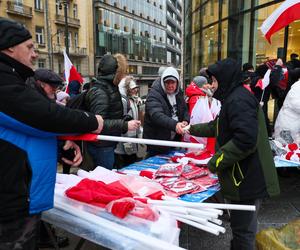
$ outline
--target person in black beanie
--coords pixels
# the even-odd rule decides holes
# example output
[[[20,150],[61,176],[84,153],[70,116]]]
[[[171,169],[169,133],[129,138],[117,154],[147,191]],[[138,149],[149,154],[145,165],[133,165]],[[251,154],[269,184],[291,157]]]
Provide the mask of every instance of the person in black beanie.
[[[37,241],[38,227],[42,212],[53,207],[54,189],[57,164],[57,134],[94,132],[100,133],[103,126],[103,120],[101,116],[96,116],[90,113],[67,109],[49,101],[33,88],[25,83],[26,79],[34,75],[33,66],[37,57],[31,35],[27,29],[18,22],[4,18],[0,18],[0,127],[0,201],[0,249],[15,249],[32,250],[37,249]]]

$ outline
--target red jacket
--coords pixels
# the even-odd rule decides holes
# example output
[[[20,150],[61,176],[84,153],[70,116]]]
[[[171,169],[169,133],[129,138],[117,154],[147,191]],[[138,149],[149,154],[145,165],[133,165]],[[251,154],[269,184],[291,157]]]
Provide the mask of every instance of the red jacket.
[[[191,112],[193,109],[197,101],[200,96],[206,96],[206,92],[205,94],[194,82],[190,82],[192,83],[186,88],[186,96],[188,97],[188,101],[187,101],[189,109],[189,113],[191,114]]]

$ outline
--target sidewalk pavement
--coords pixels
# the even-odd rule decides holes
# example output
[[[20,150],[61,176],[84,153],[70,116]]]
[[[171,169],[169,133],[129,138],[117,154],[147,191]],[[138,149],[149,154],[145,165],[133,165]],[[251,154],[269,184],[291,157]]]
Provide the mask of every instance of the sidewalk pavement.
[[[291,176],[287,177],[279,177],[281,191],[281,195],[275,198],[264,200],[260,209],[258,219],[258,231],[270,227],[280,227],[293,220],[300,217],[300,171],[293,168]],[[182,225],[180,237],[180,246],[190,250],[199,250],[230,249],[231,232],[228,220],[228,216],[225,214],[222,219],[223,221],[223,225],[226,229],[226,233],[219,236],[215,236],[190,226]],[[70,241],[70,245],[62,249],[67,250],[74,250],[80,239],[78,237],[65,232],[60,231],[59,235],[67,235]],[[85,241],[81,249],[84,250],[94,250],[107,249],[93,243]]]

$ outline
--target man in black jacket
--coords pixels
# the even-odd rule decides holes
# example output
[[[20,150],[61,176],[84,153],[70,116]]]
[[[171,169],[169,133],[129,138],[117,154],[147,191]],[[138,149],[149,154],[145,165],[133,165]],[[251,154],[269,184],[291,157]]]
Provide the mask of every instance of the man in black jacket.
[[[279,194],[279,185],[272,154],[268,140],[266,127],[264,121],[263,113],[258,101],[255,97],[248,84],[243,83],[239,62],[238,64],[234,59],[228,58],[209,66],[207,70],[208,75],[212,78],[212,89],[214,93],[213,97],[221,101],[222,105],[219,116],[215,120],[208,123],[191,125],[190,130],[190,134],[197,136],[216,137],[216,147],[215,154],[207,164],[209,169],[213,173],[217,173],[221,187],[221,191],[224,197],[230,202],[234,204],[243,204],[256,205],[256,212],[232,210],[230,214],[230,220],[233,237],[231,244],[231,250],[253,250],[255,247],[255,237],[257,226],[257,213],[261,200],[267,197],[275,196]]]
[[[0,220],[0,249],[22,249],[29,250],[36,249],[36,235],[41,212],[53,207],[53,198],[57,159],[56,152],[56,133],[80,133],[91,132],[100,133],[103,125],[102,116],[96,116],[90,113],[67,109],[49,101],[32,88],[25,84],[26,79],[34,74],[32,68],[37,55],[34,50],[34,45],[29,32],[23,25],[9,19],[0,18],[0,119]]]
[[[140,125],[140,121],[136,120],[129,120],[124,119],[123,109],[121,97],[118,86],[119,83],[126,73],[127,67],[127,60],[122,54],[110,55],[107,54],[102,57],[99,63],[97,80],[92,83],[86,97],[86,103],[87,110],[95,114],[98,114],[102,116],[104,120],[104,124],[102,134],[114,136],[120,136],[128,131],[137,129]],[[113,168],[115,159],[114,156],[114,152],[117,142],[105,141],[100,141],[95,143],[93,142],[88,144],[88,150],[93,159],[95,166],[101,166],[109,169]]]
[[[144,124],[143,137],[147,139],[165,140],[176,141],[180,140],[180,134],[182,133],[182,129],[188,124],[189,120],[188,108],[179,85],[179,75],[176,69],[172,67],[168,67],[163,72],[162,76],[157,79],[153,84],[148,94],[146,101]],[[149,145],[147,148],[147,156],[149,157],[157,154],[166,153],[171,149],[167,147]]]

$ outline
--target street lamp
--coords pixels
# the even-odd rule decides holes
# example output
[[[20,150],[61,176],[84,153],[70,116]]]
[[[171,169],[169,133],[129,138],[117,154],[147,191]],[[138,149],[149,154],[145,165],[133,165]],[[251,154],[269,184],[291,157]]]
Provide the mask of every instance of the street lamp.
[[[62,9],[62,4],[64,5],[64,9],[65,25],[65,43],[66,53],[69,57],[69,40],[68,23],[68,6],[69,0],[62,0],[59,5],[59,9]]]
[[[63,32],[62,30],[57,30],[57,32],[55,34],[51,35],[50,40],[50,44],[51,52],[50,50],[51,56],[50,66],[52,71],[54,70],[54,62],[53,53],[54,55],[53,48],[53,37],[54,37],[59,34]]]

